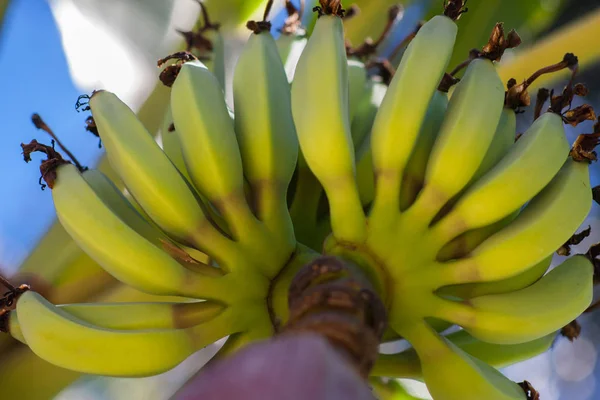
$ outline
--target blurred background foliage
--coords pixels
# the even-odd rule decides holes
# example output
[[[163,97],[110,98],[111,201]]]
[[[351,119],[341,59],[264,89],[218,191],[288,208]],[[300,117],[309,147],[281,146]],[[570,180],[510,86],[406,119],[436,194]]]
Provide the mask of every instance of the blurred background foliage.
[[[168,98],[166,88],[157,84],[156,59],[183,47],[183,43],[175,29],[191,29],[199,16],[199,7],[195,0],[47,0],[63,45],[52,51],[64,52],[73,86],[83,93],[101,87],[114,91],[131,105],[151,132],[158,133]],[[582,70],[581,80],[597,92],[600,85],[598,62],[600,58],[600,4],[596,0],[469,0],[469,13],[459,20],[459,33],[451,66],[466,59],[470,49],[484,45],[495,23],[503,20],[506,30],[515,29],[523,39],[524,45],[506,55],[498,68],[503,80],[513,77],[521,81],[539,67],[559,61],[569,50],[578,54]],[[10,235],[0,236],[0,267],[16,282],[29,281],[54,303],[101,301],[150,301],[153,297],[123,286],[107,274],[76,246],[50,212],[46,212],[30,235],[35,246],[24,246],[27,256],[6,257],[10,247]],[[7,336],[0,336],[0,392],[2,398],[37,399],[167,399],[215,352],[214,346],[203,351],[169,373],[154,378],[128,379],[88,377],[50,365]],[[600,390],[595,390],[595,347],[600,341],[590,337],[599,330],[591,317],[586,316],[583,338],[572,346],[573,352],[594,349],[593,363],[585,378],[568,380],[547,365],[552,362],[552,351],[508,372],[543,371],[535,376],[549,384],[543,396],[544,400],[600,398]],[[222,22],[227,52],[226,66],[230,76],[236,57],[249,32],[243,27],[246,20],[261,14],[265,0],[205,0],[213,21]],[[386,9],[399,0],[346,0],[344,4],[356,3],[361,10],[359,16],[345,22],[348,37],[355,46],[369,36],[375,38],[379,35],[387,17]],[[405,0],[403,17],[398,19],[384,47],[386,55],[411,32],[420,21],[442,11],[442,0]],[[12,10],[37,4],[45,0],[0,0],[0,56],[4,60],[23,60],[19,54],[7,54],[5,39],[11,31]],[[414,399],[413,395],[427,397],[422,387],[412,387],[413,396],[397,383],[373,382],[384,399]],[[98,150],[87,157],[90,165],[95,164],[110,176],[110,168]],[[81,130],[60,132],[67,143],[86,140]],[[13,195],[22,187],[7,187],[1,198],[7,204],[18,201]],[[37,46],[45,46],[43,30],[32,24],[29,28],[39,39]],[[284,17],[281,0],[273,10],[274,20],[282,21]],[[16,147],[20,140],[4,133],[3,137],[5,146]],[[18,126],[29,136],[36,134],[27,121],[19,121]],[[2,170],[26,170],[24,165],[10,165],[3,159]],[[561,86],[560,75],[553,75],[542,83]],[[312,4],[308,0],[304,22],[310,27]],[[596,207],[586,224],[599,227]],[[47,195],[38,193],[32,201],[51,203]],[[557,388],[556,379],[570,384],[568,392]],[[34,187],[36,181],[26,178],[22,186]],[[72,110],[70,116],[52,115],[51,119],[74,118]],[[524,125],[532,118],[527,112],[522,118]],[[597,170],[591,184],[598,185]],[[572,141],[578,132],[572,131],[568,136]],[[14,117],[3,113],[2,121]],[[596,94],[593,98],[597,107],[600,103]],[[599,240],[598,235],[593,235],[588,241]],[[0,228],[5,216],[0,214]],[[13,74],[20,79],[18,68]],[[575,387],[578,381],[586,387]],[[6,92],[2,101],[9,101]]]

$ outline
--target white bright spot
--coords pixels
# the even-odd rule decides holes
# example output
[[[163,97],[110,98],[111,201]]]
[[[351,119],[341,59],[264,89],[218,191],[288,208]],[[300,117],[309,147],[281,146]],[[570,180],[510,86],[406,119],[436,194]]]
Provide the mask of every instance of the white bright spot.
[[[580,337],[572,343],[567,340],[558,340],[552,352],[552,360],[555,371],[558,376],[565,381],[576,382],[582,381],[592,373],[596,364],[597,358],[597,352],[593,343],[588,339],[584,337]]]
[[[136,98],[136,93],[148,80],[149,70],[143,61],[136,61],[141,58],[133,52],[129,52],[124,38],[115,37],[107,27],[92,23],[71,0],[52,1],[52,12],[59,28],[64,49],[74,83],[84,90],[103,89],[114,92],[123,100],[128,103]]]

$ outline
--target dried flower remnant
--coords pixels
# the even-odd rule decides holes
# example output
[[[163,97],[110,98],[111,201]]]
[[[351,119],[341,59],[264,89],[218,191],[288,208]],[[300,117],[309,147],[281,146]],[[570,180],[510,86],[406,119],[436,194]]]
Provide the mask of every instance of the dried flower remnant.
[[[346,10],[342,8],[341,0],[319,0],[320,6],[316,6],[313,8],[313,12],[317,12],[319,17],[326,15],[334,15],[343,18],[345,15]]]
[[[456,21],[460,18],[462,14],[468,12],[468,8],[466,8],[467,0],[444,0],[443,6],[444,8],[444,15],[445,15],[455,21]]]
[[[25,162],[31,162],[31,154],[35,152],[40,152],[47,155],[47,160],[42,161],[40,168],[41,177],[40,180],[40,184],[43,191],[46,186],[53,188],[56,178],[56,169],[61,165],[71,163],[64,159],[53,147],[41,144],[34,139],[28,144],[21,144],[22,152]],[[41,183],[42,178],[47,183],[45,184]]]
[[[263,32],[269,32],[272,26],[270,22],[267,20],[271,9],[273,4],[273,0],[269,0],[266,5],[262,21],[247,21],[246,27],[250,30],[255,34],[259,34]]]
[[[499,61],[507,49],[516,48],[521,44],[521,39],[517,32],[514,29],[510,31],[506,37],[504,32],[503,23],[497,23],[494,28],[487,44],[483,47],[481,53],[480,51],[477,58],[486,58],[493,61]]]
[[[580,336],[582,328],[580,324],[576,321],[578,320],[574,320],[560,330],[561,335],[566,338],[571,342],[575,340]]]
[[[556,253],[561,256],[569,256],[571,253],[571,246],[578,245],[586,238],[591,234],[591,226],[587,226],[589,227],[580,232],[575,234],[564,244],[558,249]]]
[[[540,398],[539,394],[528,381],[524,381],[520,383],[519,384],[526,394],[527,398],[527,400],[540,400]]]
[[[536,120],[542,114],[542,110],[545,103],[549,98],[550,96],[550,90],[546,88],[540,88],[538,91],[536,98],[536,102],[534,112],[534,120]]]
[[[160,68],[166,63],[171,60],[175,60],[175,63],[168,66],[160,73],[159,78],[160,80],[165,86],[170,87],[173,85],[181,69],[181,65],[187,62],[193,61],[197,61],[199,59],[194,55],[187,51],[173,53],[166,57],[162,58],[157,61],[157,66]]]
[[[73,154],[66,147],[60,140],[56,134],[52,130],[37,113],[34,113],[31,118],[32,122],[37,129],[45,131],[52,139],[53,143],[55,142],[58,144],[59,148],[63,150],[71,160],[81,173],[82,172],[88,169],[88,168],[81,165],[81,164]]]

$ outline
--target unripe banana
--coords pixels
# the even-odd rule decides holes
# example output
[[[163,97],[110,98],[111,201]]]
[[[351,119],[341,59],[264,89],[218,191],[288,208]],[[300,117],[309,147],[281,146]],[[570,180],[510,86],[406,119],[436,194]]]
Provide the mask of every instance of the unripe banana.
[[[563,165],[569,153],[570,146],[566,139],[561,116],[548,112],[537,119],[521,138],[515,143],[507,154],[500,160],[496,166],[472,186],[460,199],[450,213],[440,223],[439,229],[445,237],[452,237],[464,230],[477,228],[494,223],[518,209],[542,190],[552,179]],[[521,179],[525,175],[535,176],[533,180]]]
[[[495,368],[503,368],[534,357],[547,351],[556,339],[557,334],[553,333],[529,342],[509,345],[487,343],[475,338],[463,329],[445,336],[446,339],[471,356]],[[390,354],[380,354],[371,375],[398,378],[422,379],[421,363],[414,349],[410,348],[400,353]]]
[[[558,330],[579,316],[591,304],[593,293],[593,268],[591,262],[583,256],[578,255],[570,258],[552,270],[535,283],[521,290],[505,293],[488,295],[469,299],[469,306],[473,308],[474,318],[463,326],[470,334],[479,339],[490,343],[507,344],[515,344],[534,340]]]
[[[212,343],[226,335],[240,331],[244,327],[237,323],[238,318],[227,310],[208,323],[184,329],[147,329],[122,331],[98,327],[79,319],[55,306],[33,291],[28,291],[19,298],[16,311],[24,339],[30,348],[40,357],[58,366],[87,373],[114,376],[122,376],[135,377],[153,375],[166,371],[176,366],[194,352]]]
[[[526,394],[517,384],[511,381],[491,366],[469,355],[447,339],[440,336],[430,328],[416,329],[409,339],[415,348],[420,358],[423,378],[432,397],[438,400],[526,400]]]
[[[367,79],[367,70],[364,63],[357,59],[352,58],[348,60],[348,82],[349,120],[352,122],[357,111],[359,103],[360,103],[366,93]],[[359,145],[355,142],[354,142],[355,149]]]
[[[409,45],[388,90],[375,120],[372,133],[372,144],[375,170],[377,175],[377,192],[375,204],[372,214],[383,221],[390,219],[390,215],[398,210],[400,188],[403,171],[409,159],[425,116],[430,101],[443,75],[451,56],[458,27],[451,19],[444,16],[436,16],[423,25],[416,36]]]
[[[164,302],[162,303],[89,303],[58,305],[59,310],[67,313],[80,320],[100,328],[119,330],[173,329],[181,329],[201,324],[211,320],[224,310],[224,306],[218,303],[210,302],[175,303]],[[9,322],[10,334],[19,341],[26,343],[22,333],[17,313],[11,312]]]
[[[214,204],[226,220],[234,238],[250,235],[257,222],[250,210],[245,198],[242,162],[232,122],[218,82],[209,70],[199,62],[191,62],[183,65],[172,87],[171,98],[171,106],[177,135],[181,145],[187,169],[196,188]]]
[[[546,272],[550,266],[552,261],[553,256],[548,257],[530,268],[519,274],[502,280],[479,283],[471,283],[460,285],[447,286],[442,288],[437,291],[438,295],[453,296],[462,299],[469,299],[486,295],[508,293],[528,287],[538,281]]]
[[[380,82],[369,80],[367,83],[366,88],[360,100],[357,105],[351,124],[351,134],[355,149],[357,168],[359,168],[358,164],[361,162],[362,154],[366,153],[366,149],[370,149],[370,144],[367,146],[364,145],[370,136],[374,121],[378,111],[387,91],[387,86]],[[368,167],[372,172],[373,168],[372,165]]]
[[[207,243],[211,246],[211,252],[218,251],[220,235],[206,217],[197,198],[177,169],[171,162],[132,111],[112,93],[104,91],[94,93],[89,102],[101,138],[106,149],[109,160],[133,196],[155,223],[171,236],[182,243],[193,245],[207,253]]]
[[[83,178],[96,194],[114,214],[132,229],[155,246],[161,249],[165,244],[172,243],[167,235],[155,227],[140,214],[108,177],[98,170],[92,169],[88,169],[81,174]]]
[[[323,15],[318,20],[311,37],[299,61],[292,87],[292,111],[302,153],[315,176],[319,179],[325,190],[329,201],[333,234],[337,239],[362,242],[366,234],[365,218],[357,191],[355,179],[354,149],[351,136],[348,103],[348,70],[342,22],[341,18],[331,15]]]
[[[468,258],[449,263],[439,268],[439,277],[448,284],[501,280],[521,273],[553,253],[568,240],[585,219],[591,207],[592,201],[589,177],[588,164],[577,162],[569,158],[556,176],[538,195],[531,200],[515,220],[509,225],[489,238],[476,248]]]
[[[422,187],[423,187],[428,160],[442,124],[448,103],[448,97],[447,93],[436,90],[430,102],[425,117],[408,162],[404,171],[400,193],[400,210],[404,211],[413,203]]]
[[[520,210],[514,212],[510,215],[495,223],[483,227],[468,231],[456,237],[442,247],[437,254],[436,260],[441,261],[447,261],[462,258],[466,256],[487,239],[511,223],[519,214]]]
[[[185,164],[180,144],[174,129],[172,114],[170,106],[167,106],[160,133],[163,151],[177,168],[182,175],[189,181],[191,180]]]
[[[495,132],[494,137],[484,157],[480,166],[472,179],[472,182],[476,182],[481,177],[498,164],[509,151],[515,142],[516,132],[516,115],[514,110],[506,107],[503,110]]]
[[[424,187],[415,203],[408,212],[415,215],[423,223],[429,223],[442,207],[465,187],[470,181],[480,166],[491,143],[502,112],[504,101],[504,89],[491,61],[484,59],[472,60],[450,99],[443,123],[428,162]]]
[[[293,227],[287,208],[287,189],[295,169],[298,156],[298,142],[291,110],[291,95],[284,68],[277,50],[275,41],[269,32],[252,33],[238,60],[235,71],[233,84],[235,111],[235,128],[242,158],[244,174],[252,189],[255,210],[259,219],[276,232],[290,236],[288,240],[294,247]]]
[[[108,272],[123,282],[142,291],[157,294],[223,299],[225,288],[219,278],[211,278],[186,269],[162,250],[137,233],[119,218],[93,190],[86,182],[74,165],[66,164],[57,168],[57,178],[52,193],[58,218],[65,229],[85,252]]]

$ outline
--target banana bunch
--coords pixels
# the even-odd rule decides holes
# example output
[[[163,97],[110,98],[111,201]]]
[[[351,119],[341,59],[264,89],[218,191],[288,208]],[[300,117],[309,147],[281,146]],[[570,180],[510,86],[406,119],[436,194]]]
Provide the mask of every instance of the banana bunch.
[[[172,88],[161,148],[128,106],[108,91],[95,91],[88,102],[110,163],[141,209],[137,210],[99,171],[81,171],[47,147],[39,149],[49,155],[40,168],[52,194],[59,221],[75,242],[113,277],[143,292],[179,298],[179,302],[53,305],[33,289],[20,295],[13,310],[2,315],[7,331],[44,359],[67,369],[112,376],[146,376],[169,370],[199,349],[229,335],[217,358],[225,356],[254,341],[269,337],[289,318],[288,289],[298,269],[323,253],[351,262],[365,275],[387,309],[389,330],[386,338],[405,338],[414,346],[408,352],[380,356],[372,376],[423,378],[435,400],[527,399],[526,391],[494,369],[548,350],[558,330],[582,313],[591,303],[593,267],[587,258],[576,255],[547,273],[553,253],[569,239],[587,216],[592,202],[588,165],[571,157],[559,109],[546,112],[515,142],[515,111],[505,105],[506,91],[490,58],[478,57],[471,61],[452,93],[440,89],[457,34],[456,10],[434,17],[424,24],[408,46],[389,86],[373,78],[364,62],[347,57],[340,1],[320,0],[318,20],[294,68],[283,64],[281,46],[271,35],[267,9],[263,21],[248,23],[252,32],[237,63],[233,78],[234,112],[225,103],[221,82],[199,59],[182,62]],[[438,333],[452,324],[463,329],[449,336]]]

